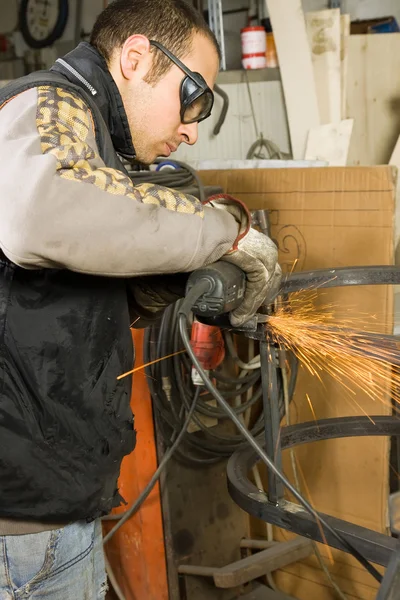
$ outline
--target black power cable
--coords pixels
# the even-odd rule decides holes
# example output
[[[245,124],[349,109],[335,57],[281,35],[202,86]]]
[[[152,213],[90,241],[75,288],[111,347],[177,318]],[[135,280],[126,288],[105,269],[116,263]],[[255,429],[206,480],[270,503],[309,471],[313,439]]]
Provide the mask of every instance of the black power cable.
[[[319,523],[334,536],[379,583],[382,581],[382,576],[377,570],[362,554],[328,523],[319,514],[312,506],[298,491],[290,482],[286,477],[276,466],[247,428],[242,423],[234,411],[215,387],[200,364],[191,346],[187,328],[192,308],[194,304],[202,294],[204,290],[202,284],[204,282],[200,281],[197,289],[193,287],[180,306],[178,313],[180,333],[186,350],[189,356],[202,378],[205,386],[230,418],[244,437],[261,459],[264,464],[280,479],[285,486],[301,504],[313,517]]]
[[[158,185],[167,187],[189,194],[196,196],[202,203],[209,197],[223,191],[220,186],[204,186],[196,170],[185,162],[175,159],[168,160],[166,159],[156,159],[154,162],[155,165],[168,162],[177,165],[178,169],[170,167],[157,171],[146,168],[138,163],[133,164],[125,163],[129,175],[135,185],[143,183],[153,183]]]
[[[192,364],[186,353],[179,353],[183,348],[179,331],[178,314],[180,303],[168,308],[160,322],[146,330],[144,345],[144,364],[148,365],[145,369],[148,385],[151,393],[158,429],[167,447],[171,444],[171,436],[178,433],[182,428],[181,409],[190,407],[196,388],[191,379]],[[198,401],[193,419],[198,431],[186,434],[174,458],[188,466],[206,466],[228,458],[237,450],[245,447],[246,443],[241,435],[234,431],[225,412],[218,406],[211,406],[209,402],[214,398],[203,389]],[[242,371],[242,377],[229,377],[218,369],[210,373],[225,399],[231,402],[235,398],[240,398],[252,389],[251,396],[234,407],[235,413],[241,416],[254,406],[251,428],[252,434],[256,436],[262,433],[264,427],[262,410],[257,410],[262,394],[260,364],[255,368],[247,368],[237,357],[229,332],[225,331],[226,347],[231,359]],[[289,397],[293,395],[297,374],[297,361],[293,354],[288,354],[290,365]],[[282,377],[279,369],[278,374],[278,384],[280,411],[283,418],[284,408]],[[211,428],[205,424],[202,417],[208,417],[219,421]],[[159,360],[174,354],[171,358]]]

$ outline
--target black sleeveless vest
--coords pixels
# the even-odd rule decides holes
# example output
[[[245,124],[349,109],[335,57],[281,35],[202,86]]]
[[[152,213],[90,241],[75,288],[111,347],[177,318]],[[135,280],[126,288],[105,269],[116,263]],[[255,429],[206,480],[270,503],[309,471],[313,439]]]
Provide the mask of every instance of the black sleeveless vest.
[[[135,435],[130,407],[131,377],[117,381],[118,375],[132,369],[134,357],[129,322],[126,280],[77,274],[69,271],[48,269],[24,270],[0,255],[0,517],[55,522],[97,518],[122,502],[116,487],[122,458],[134,449]],[[116,152],[133,158],[134,152],[122,100],[103,59],[89,44],[83,43],[49,71],[38,72],[12,82],[0,90],[0,105],[25,90],[42,85],[58,86],[79,94],[91,110],[95,125],[98,150],[107,167],[125,170]]]

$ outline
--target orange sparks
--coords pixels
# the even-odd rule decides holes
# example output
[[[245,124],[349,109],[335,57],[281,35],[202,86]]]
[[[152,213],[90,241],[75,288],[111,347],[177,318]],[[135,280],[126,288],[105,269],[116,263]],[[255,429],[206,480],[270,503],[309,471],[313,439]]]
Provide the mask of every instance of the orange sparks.
[[[294,271],[296,267],[298,262],[298,258],[296,258],[293,263],[289,274],[290,274],[291,276]]]
[[[136,323],[140,320],[140,317],[137,317],[130,325],[130,329],[132,329]]]
[[[122,374],[117,377],[117,380],[120,380],[134,373],[147,367],[167,359],[183,353],[186,351],[182,350],[166,356],[155,360],[135,368],[126,373]]]
[[[359,315],[355,318],[348,316],[337,318],[332,304],[317,308],[315,302],[318,297],[318,292],[308,292],[293,293],[288,301],[279,305],[275,314],[269,318],[267,326],[275,341],[284,348],[292,351],[311,374],[322,381],[322,375],[325,371],[341,385],[354,404],[361,408],[356,401],[356,389],[362,390],[371,400],[383,403],[391,407],[387,392],[390,391],[395,403],[399,404],[395,409],[400,412],[400,340],[395,337],[369,331],[368,327],[376,328],[376,316]],[[315,418],[314,412],[310,399],[306,397]]]
[[[313,415],[313,417],[316,423],[317,423],[317,420],[315,411],[310,398],[308,394],[306,394],[306,397],[310,407],[310,409]]]

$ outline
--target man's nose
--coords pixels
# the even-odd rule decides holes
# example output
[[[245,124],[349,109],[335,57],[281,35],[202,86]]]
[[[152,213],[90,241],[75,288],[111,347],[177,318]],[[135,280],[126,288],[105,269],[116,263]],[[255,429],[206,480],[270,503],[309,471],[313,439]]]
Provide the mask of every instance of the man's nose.
[[[187,124],[181,124],[179,130],[179,134],[183,139],[183,141],[189,145],[195,144],[198,138],[198,122]]]

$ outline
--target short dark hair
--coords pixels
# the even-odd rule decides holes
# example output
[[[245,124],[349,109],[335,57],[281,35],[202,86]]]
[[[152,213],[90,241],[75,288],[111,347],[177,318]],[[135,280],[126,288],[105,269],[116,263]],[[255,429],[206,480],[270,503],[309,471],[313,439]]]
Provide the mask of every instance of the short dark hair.
[[[125,42],[131,35],[140,34],[160,42],[180,59],[190,52],[192,46],[193,34],[200,33],[206,36],[213,44],[220,60],[221,55],[219,46],[214,34],[208,26],[200,12],[184,0],[114,0],[99,15],[94,25],[91,35],[90,42],[104,57],[109,62],[115,49],[121,48]],[[154,83],[164,75],[172,66],[171,61],[160,51],[152,47],[150,51],[155,52],[153,65],[151,71],[146,78],[147,83]]]

